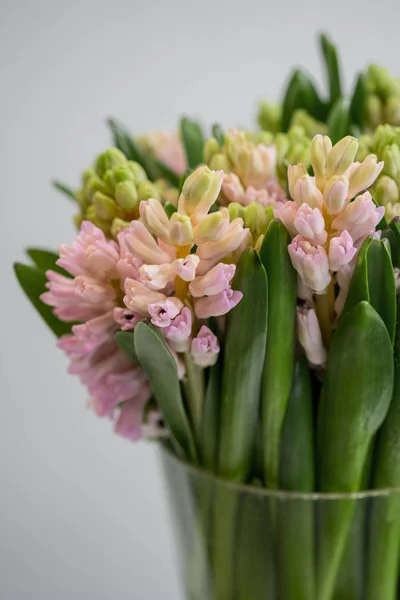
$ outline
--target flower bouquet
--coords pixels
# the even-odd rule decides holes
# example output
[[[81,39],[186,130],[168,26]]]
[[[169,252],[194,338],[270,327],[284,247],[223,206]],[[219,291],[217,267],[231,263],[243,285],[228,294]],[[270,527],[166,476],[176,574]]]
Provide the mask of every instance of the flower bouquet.
[[[71,245],[61,245],[57,253],[31,247],[27,252],[32,264],[15,264],[15,273],[28,298],[58,338],[58,345],[70,359],[70,372],[78,375],[89,391],[91,410],[113,422],[116,432],[134,440],[144,437],[159,441],[179,535],[186,597],[201,600],[392,600],[397,598],[400,569],[400,328],[397,293],[400,262],[400,82],[375,65],[360,73],[349,99],[343,95],[336,47],[322,34],[320,41],[330,91],[322,98],[311,78],[299,68],[292,73],[280,105],[261,103],[258,116],[260,132],[213,127],[209,138],[198,123],[183,117],[177,134],[152,134],[136,139],[117,121],[109,120],[114,143],[85,170],[78,191],[56,182],[56,186],[76,203],[78,235]]]

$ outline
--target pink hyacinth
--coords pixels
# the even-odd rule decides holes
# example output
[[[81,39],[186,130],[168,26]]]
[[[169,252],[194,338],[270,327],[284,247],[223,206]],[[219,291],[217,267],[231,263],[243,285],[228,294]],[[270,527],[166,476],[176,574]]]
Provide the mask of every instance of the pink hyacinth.
[[[201,319],[205,319],[214,316],[221,316],[226,314],[239,303],[243,296],[242,292],[233,290],[229,287],[215,295],[202,297],[195,300],[195,305],[194,310],[197,317]]]
[[[312,365],[320,366],[325,364],[327,357],[327,352],[323,345],[321,332],[317,316],[314,309],[306,307],[302,308],[297,307],[297,314],[298,337],[309,361]]]
[[[144,385],[138,394],[136,394],[135,398],[130,398],[123,403],[115,422],[115,432],[120,435],[132,441],[138,441],[143,435],[147,435],[146,430],[146,425],[143,424],[143,412],[146,404],[150,397],[151,393],[148,385]]]
[[[325,250],[322,246],[314,246],[300,236],[297,236],[288,247],[289,254],[293,265],[307,286],[315,293],[320,294],[324,293],[331,280],[331,276],[329,270],[328,256]]]
[[[41,300],[45,303],[53,307],[56,316],[65,321],[85,321],[110,311],[115,305],[116,293],[113,287],[104,281],[99,281],[94,278],[80,275],[72,279],[52,271],[47,271],[46,274],[48,281],[46,285],[49,291],[41,295]]]
[[[204,368],[211,366],[216,363],[220,349],[217,337],[213,333],[207,326],[202,326],[197,336],[192,340],[191,349],[191,353],[195,364]]]
[[[61,245],[59,249],[60,258],[57,260],[57,264],[72,275],[77,276],[82,275],[94,278],[98,280],[118,278],[116,265],[120,257],[118,246],[115,242],[106,240],[104,233],[98,228],[88,221],[84,221],[81,226],[80,232],[74,241],[70,246],[66,245]]]
[[[349,263],[353,259],[358,250],[354,247],[352,238],[347,231],[343,231],[340,235],[331,239],[329,246],[328,256],[330,269],[333,271],[337,271],[341,268]]]
[[[163,334],[167,341],[170,348],[176,352],[185,352],[189,350],[192,328],[192,312],[188,307],[184,307],[179,315],[176,316],[167,327],[163,328]]]
[[[236,266],[233,264],[228,264],[220,263],[214,267],[206,274],[198,277],[189,284],[189,289],[193,297],[198,298],[198,297],[215,295],[228,288],[230,282],[235,274]]]
[[[162,328],[170,326],[173,320],[180,312],[183,307],[183,303],[178,298],[170,297],[148,305],[148,311],[151,318],[151,322],[158,327]]]
[[[294,220],[294,226],[298,233],[314,245],[323,245],[326,243],[328,235],[325,229],[325,221],[319,208],[312,208],[304,202],[299,209]]]
[[[366,192],[358,197],[346,207],[343,213],[336,217],[332,224],[333,228],[339,231],[347,230],[354,242],[374,232],[376,227],[384,216],[385,211],[384,207],[375,205],[369,192]]]
[[[183,174],[187,168],[187,162],[182,142],[177,133],[165,132],[161,131],[159,132],[152,132],[147,136],[147,140],[155,156],[179,175],[183,175]]]

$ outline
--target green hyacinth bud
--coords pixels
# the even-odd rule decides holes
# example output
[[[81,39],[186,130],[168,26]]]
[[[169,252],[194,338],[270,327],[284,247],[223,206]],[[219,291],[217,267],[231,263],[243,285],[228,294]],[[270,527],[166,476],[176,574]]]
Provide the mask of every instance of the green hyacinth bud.
[[[257,118],[258,123],[261,129],[273,133],[279,132],[281,125],[281,109],[280,105],[271,104],[265,101],[261,101],[259,105],[258,111]]]
[[[206,141],[203,152],[204,154],[204,163],[209,164],[213,156],[220,153],[220,147],[217,140],[213,137],[212,137]]]
[[[383,173],[393,178],[396,182],[400,182],[400,149],[396,144],[392,144],[386,147],[383,153],[383,158],[384,164]]]
[[[373,129],[383,122],[383,106],[382,102],[378,96],[374,94],[370,94],[372,95],[367,96],[365,103],[365,118],[368,129]]]
[[[161,196],[156,184],[151,183],[147,178],[144,170],[139,164],[128,160],[122,152],[116,148],[110,148],[95,159],[93,166],[85,170],[81,179],[81,188],[75,193],[79,205],[80,213],[75,220],[78,227],[83,220],[89,220],[101,229],[108,236],[114,236],[120,224],[139,218],[139,201],[154,198],[159,200]]]
[[[384,111],[384,117],[386,122],[396,126],[400,125],[400,95],[396,96],[390,96],[387,101]]]
[[[386,175],[382,175],[379,180],[375,187],[375,191],[374,196],[377,202],[382,205],[393,204],[399,202],[399,188],[395,181],[390,177]]]
[[[292,118],[291,125],[295,127],[301,127],[306,135],[310,137],[314,137],[315,135],[320,134],[325,135],[327,132],[327,126],[323,123],[316,120],[303,109],[298,109],[294,114]]]
[[[114,218],[111,227],[111,234],[113,238],[117,238],[118,234],[122,231],[127,227],[129,226],[129,222],[123,220],[119,218]]]
[[[208,166],[213,170],[222,170],[226,172],[230,172],[230,165],[228,159],[223,153],[219,153],[212,156],[209,161]]]
[[[228,206],[229,219],[232,221],[236,218],[242,218],[244,221],[244,207],[238,203],[234,202],[231,202]]]
[[[260,235],[265,234],[268,226],[268,221],[266,212],[263,206],[256,202],[252,202],[244,208],[244,227],[249,228],[253,236],[253,240],[256,241]]]

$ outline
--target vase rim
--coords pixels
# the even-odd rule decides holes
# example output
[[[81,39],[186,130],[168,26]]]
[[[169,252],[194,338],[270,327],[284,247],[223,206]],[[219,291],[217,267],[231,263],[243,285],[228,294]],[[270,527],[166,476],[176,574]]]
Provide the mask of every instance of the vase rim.
[[[374,498],[393,496],[400,496],[400,487],[391,487],[375,489],[370,489],[354,492],[345,493],[323,492],[302,492],[277,489],[269,489],[249,484],[231,481],[215,475],[198,466],[192,465],[185,460],[180,458],[167,446],[165,442],[161,442],[159,445],[170,461],[174,462],[181,468],[183,467],[186,471],[211,483],[229,489],[233,489],[239,492],[267,498],[274,498],[280,500],[328,501],[336,500],[360,500]]]

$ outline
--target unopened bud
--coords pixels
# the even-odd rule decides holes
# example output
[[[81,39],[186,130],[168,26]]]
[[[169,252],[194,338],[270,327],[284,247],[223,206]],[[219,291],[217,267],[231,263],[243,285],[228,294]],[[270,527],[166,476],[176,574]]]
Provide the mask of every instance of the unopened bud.
[[[244,208],[241,204],[233,202],[231,202],[228,206],[229,219],[232,221],[237,218],[241,218],[244,219]]]
[[[115,201],[110,197],[105,195],[100,192],[96,192],[93,197],[93,204],[95,211],[97,217],[104,221],[112,220],[116,216],[117,212],[117,207]]]
[[[115,186],[115,197],[117,202],[121,208],[127,211],[132,211],[137,209],[138,205],[138,193],[135,185],[132,181],[126,180],[127,181],[122,181]]]
[[[138,197],[139,201],[146,200],[153,198],[159,201],[160,197],[157,187],[154,184],[147,180],[143,180],[138,184],[137,189]]]
[[[395,181],[391,177],[384,175],[379,180],[375,188],[375,198],[378,203],[382,205],[393,204],[399,202],[399,188]]]
[[[220,153],[220,148],[217,140],[213,137],[212,137],[205,142],[203,153],[204,151],[204,163],[209,164],[213,156],[219,153]]]
[[[358,140],[351,136],[346,136],[334,145],[328,154],[326,170],[326,177],[329,178],[335,175],[343,175],[353,162],[357,153],[358,147]]]
[[[108,170],[113,169],[121,165],[125,165],[127,160],[125,156],[121,151],[116,148],[110,148],[98,156],[95,162],[94,168],[96,173],[99,178],[103,178],[104,175]]]
[[[400,179],[400,148],[395,144],[393,144],[387,147],[386,147],[383,153],[384,168],[383,169],[384,174],[388,175],[394,179],[397,183]]]

